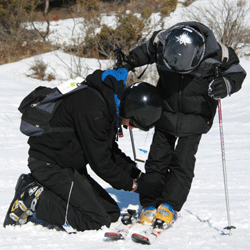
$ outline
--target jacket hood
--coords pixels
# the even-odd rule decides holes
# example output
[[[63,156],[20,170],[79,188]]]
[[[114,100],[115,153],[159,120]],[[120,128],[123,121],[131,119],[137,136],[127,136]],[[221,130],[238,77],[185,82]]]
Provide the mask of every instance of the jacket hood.
[[[95,71],[91,74],[87,76],[86,81],[87,85],[94,88],[95,89],[100,93],[106,102],[109,108],[113,115],[114,110],[119,116],[118,112],[120,101],[121,100],[126,87],[125,83],[128,74],[128,70],[124,68],[121,68],[117,70],[109,70],[105,71],[97,70]]]
[[[113,88],[108,86],[102,82],[102,75],[104,71],[100,70],[96,70],[91,74],[86,77],[86,84],[91,87],[98,91],[101,95],[105,101],[108,107],[110,114],[115,115],[116,110],[114,98],[114,92]]]

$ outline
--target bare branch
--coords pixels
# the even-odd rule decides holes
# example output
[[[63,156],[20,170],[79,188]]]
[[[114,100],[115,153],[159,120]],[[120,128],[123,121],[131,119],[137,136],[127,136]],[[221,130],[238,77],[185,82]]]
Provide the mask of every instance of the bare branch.
[[[244,49],[250,46],[250,27],[247,20],[249,16],[250,12],[250,5],[249,1],[245,0],[219,0],[215,2],[213,0],[209,5],[204,7],[202,5],[188,8],[188,10],[184,10],[184,16],[186,16],[188,20],[194,20],[203,23],[209,27],[214,33],[217,39],[222,41],[226,45],[233,48],[238,54],[242,53],[243,49]]]

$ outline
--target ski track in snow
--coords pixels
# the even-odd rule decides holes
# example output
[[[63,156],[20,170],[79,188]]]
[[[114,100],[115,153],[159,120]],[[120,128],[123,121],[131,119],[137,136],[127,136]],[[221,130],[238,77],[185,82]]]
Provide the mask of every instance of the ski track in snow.
[[[21,227],[10,227],[4,228],[0,225],[0,249],[99,249],[108,249],[131,250],[147,249],[198,250],[202,249],[244,250],[249,249],[250,235],[250,156],[250,101],[249,97],[250,87],[250,76],[248,75],[241,90],[229,98],[222,100],[222,110],[228,184],[230,212],[232,224],[237,229],[232,231],[232,236],[227,235],[229,231],[222,229],[228,225],[225,199],[218,117],[215,117],[214,124],[210,132],[202,137],[197,156],[195,175],[190,194],[181,212],[181,218],[152,245],[148,246],[136,244],[130,240],[114,242],[104,242],[103,238],[105,231],[114,229],[119,222],[113,223],[109,229],[103,226],[102,230],[79,232],[73,235],[37,226],[29,223]],[[9,204],[13,198],[16,181],[20,174],[28,172],[27,161],[28,152],[27,138],[19,132],[20,118],[21,116],[17,109],[22,98],[39,85],[57,86],[58,81],[42,82],[24,76],[35,58],[30,58],[18,62],[0,66],[0,82],[1,86],[0,99],[0,160],[1,164],[0,173],[0,222],[2,226]],[[90,174],[107,190],[118,203],[121,209],[130,204],[139,204],[138,194],[115,190],[97,176],[89,169]],[[58,57],[53,53],[47,53],[39,56],[51,66],[62,79],[67,79],[67,75]],[[134,129],[133,132],[137,149],[142,148],[149,151],[153,130],[147,133]],[[120,148],[132,158],[133,157],[128,130],[124,130],[124,137],[119,140]],[[89,73],[95,69],[99,68],[99,64],[93,59],[82,59],[85,64],[89,65]],[[249,58],[241,58],[241,65],[250,73],[250,63]],[[71,60],[70,55],[57,51],[59,57],[70,64]],[[103,61],[102,68],[110,66],[108,62]],[[144,170],[143,163],[138,163],[139,168]],[[137,225],[138,230],[143,226]]]

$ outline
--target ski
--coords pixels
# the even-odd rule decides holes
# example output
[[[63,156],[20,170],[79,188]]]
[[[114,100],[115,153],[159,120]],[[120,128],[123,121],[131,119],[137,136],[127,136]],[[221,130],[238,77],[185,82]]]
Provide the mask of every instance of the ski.
[[[133,233],[131,237],[132,237],[132,240],[136,243],[146,244],[150,245],[151,244],[165,231],[172,226],[170,224],[169,226],[163,229],[158,229],[150,228],[146,230],[139,234],[137,233]]]
[[[145,244],[150,245],[154,242],[155,242],[158,237],[163,233],[170,228],[171,228],[174,223],[173,221],[170,225],[167,225],[163,226],[163,221],[159,220],[156,220],[154,224],[154,226],[152,226],[149,228],[144,230],[140,233],[133,233],[131,237],[134,242],[137,243]],[[180,218],[180,214],[178,214],[176,219]]]
[[[118,227],[113,230],[114,231],[106,232],[104,235],[104,240],[106,241],[110,241],[125,240],[127,237],[130,231],[138,221],[138,216],[139,206],[137,205],[132,205],[130,204],[127,209],[127,214],[124,214],[121,219],[121,222]]]
[[[127,225],[122,224],[122,225],[114,230],[115,231],[110,232],[106,232],[104,236],[106,240],[114,240],[112,241],[121,240],[125,240],[127,237],[129,233],[129,230],[134,226],[136,222],[132,222],[131,224]]]

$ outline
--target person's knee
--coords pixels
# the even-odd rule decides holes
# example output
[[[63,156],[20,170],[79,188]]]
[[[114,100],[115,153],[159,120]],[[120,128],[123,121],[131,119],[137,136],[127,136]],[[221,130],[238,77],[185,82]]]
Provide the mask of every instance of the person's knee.
[[[120,215],[120,210],[119,210],[115,212],[114,212],[110,214],[109,214],[111,221],[111,222],[115,222],[119,219]]]

